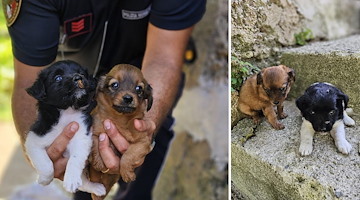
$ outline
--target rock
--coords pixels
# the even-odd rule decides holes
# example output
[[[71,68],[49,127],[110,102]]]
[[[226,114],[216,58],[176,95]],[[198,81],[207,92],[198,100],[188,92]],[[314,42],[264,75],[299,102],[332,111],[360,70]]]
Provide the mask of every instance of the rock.
[[[283,51],[281,59],[281,63],[282,63],[294,69],[296,74],[296,81],[289,95],[296,98],[302,94],[308,86],[315,82],[328,82],[333,84],[339,88],[350,97],[349,106],[354,108],[355,112],[360,109],[360,84],[353,84],[358,82],[358,77],[360,62],[360,35],[355,35],[342,39],[324,42],[316,42],[302,47],[285,49]]]
[[[316,39],[334,39],[347,36],[355,33],[359,28],[360,24],[358,23],[360,2],[349,0],[330,0],[326,1],[308,0],[275,0],[271,1],[265,0],[251,0],[247,1],[235,0],[231,2],[232,33],[231,34],[232,47],[231,49],[232,55],[236,56],[245,61],[251,60],[256,62],[260,66],[264,67],[270,64],[275,65],[278,54],[278,48],[285,46],[290,46],[295,44],[295,39],[294,35],[307,29],[311,30]]]
[[[298,149],[300,142],[300,136],[299,134],[302,121],[300,113],[296,107],[294,101],[287,101],[285,104],[285,112],[290,115],[281,121],[285,126],[285,130],[274,130],[265,119],[255,130],[256,135],[242,144],[240,140],[243,134],[243,130],[252,127],[251,120],[247,119],[242,120],[233,129],[231,135],[231,170],[233,187],[247,199],[307,199],[311,200],[316,199],[335,199],[339,197],[342,199],[359,199],[360,195],[358,192],[360,189],[358,182],[360,171],[359,165],[360,161],[358,154],[357,145],[360,138],[358,126],[346,128],[346,136],[349,142],[354,148],[349,155],[342,155],[336,148],[333,140],[329,134],[323,135],[319,134],[315,134],[314,142],[314,149],[311,155],[303,157],[299,155]],[[358,121],[357,116],[354,121]]]

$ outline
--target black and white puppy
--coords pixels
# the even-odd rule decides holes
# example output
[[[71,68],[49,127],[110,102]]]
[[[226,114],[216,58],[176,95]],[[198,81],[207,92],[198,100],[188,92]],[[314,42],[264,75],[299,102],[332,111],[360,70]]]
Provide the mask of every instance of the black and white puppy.
[[[303,116],[303,121],[300,132],[301,138],[299,151],[302,156],[305,156],[311,154],[313,149],[313,137],[315,132],[329,132],[333,138],[336,146],[341,153],[345,154],[349,154],[352,148],[351,144],[346,140],[345,133],[345,125],[351,126],[355,125],[355,121],[347,115],[346,109],[349,99],[347,95],[331,84],[320,82],[312,84],[309,88],[307,88],[304,94],[296,100],[296,104]]]
[[[92,134],[91,129],[92,119],[90,113],[94,106],[93,99],[95,93],[96,81],[89,75],[85,69],[78,64],[72,61],[59,61],[41,71],[37,79],[31,87],[26,91],[37,100],[38,112],[37,119],[26,136],[25,143],[25,149],[27,154],[38,174],[38,184],[47,185],[54,179],[54,166],[45,149],[52,144],[55,139],[63,130],[65,126],[74,121],[79,124],[79,128],[75,135],[68,144],[65,155],[69,157],[65,172],[63,185],[66,190],[73,193],[78,189],[84,191],[97,194],[99,196],[105,195],[105,189],[103,185],[98,183],[91,183],[83,172],[92,144]]]

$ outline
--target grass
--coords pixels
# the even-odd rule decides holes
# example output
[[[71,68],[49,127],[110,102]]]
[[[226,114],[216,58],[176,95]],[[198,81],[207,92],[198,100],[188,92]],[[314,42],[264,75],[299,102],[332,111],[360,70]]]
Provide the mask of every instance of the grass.
[[[8,121],[12,120],[11,109],[11,97],[14,77],[13,62],[11,47],[11,42],[8,33],[5,18],[2,11],[2,6],[0,6],[1,10],[0,15],[0,121]]]

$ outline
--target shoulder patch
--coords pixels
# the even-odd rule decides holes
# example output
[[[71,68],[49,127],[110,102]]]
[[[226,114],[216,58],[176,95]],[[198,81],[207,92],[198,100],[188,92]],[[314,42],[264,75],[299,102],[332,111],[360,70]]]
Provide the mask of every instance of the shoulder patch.
[[[7,26],[10,27],[16,20],[18,16],[20,9],[22,1],[23,0],[2,0],[2,4],[4,15],[6,19],[7,23]]]

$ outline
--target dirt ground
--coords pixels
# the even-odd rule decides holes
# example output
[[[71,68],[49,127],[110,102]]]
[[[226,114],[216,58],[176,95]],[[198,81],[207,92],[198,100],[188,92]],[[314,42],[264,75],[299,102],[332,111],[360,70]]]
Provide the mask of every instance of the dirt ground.
[[[19,143],[19,139],[12,121],[7,122],[0,122],[0,134],[2,135],[2,139],[0,141],[0,195],[0,199],[8,199],[12,192],[18,188],[22,186],[30,184],[34,182],[36,176],[34,172],[30,166],[25,160]]]

